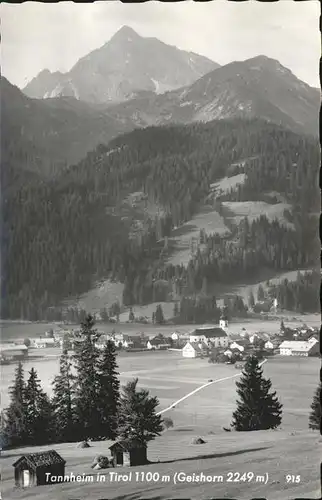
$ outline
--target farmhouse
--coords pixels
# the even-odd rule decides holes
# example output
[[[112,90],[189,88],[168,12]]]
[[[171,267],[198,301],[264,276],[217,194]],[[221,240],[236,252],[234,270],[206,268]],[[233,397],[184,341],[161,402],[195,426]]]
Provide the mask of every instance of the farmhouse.
[[[6,344],[8,345],[4,345],[0,346],[0,359],[1,361],[22,360],[28,356],[28,347],[24,345]]]
[[[234,350],[234,349],[239,351],[242,352],[244,351],[244,347],[238,343],[236,342],[232,342],[229,347],[229,348]]]
[[[190,337],[189,342],[199,342],[210,343],[216,347],[228,347],[229,339],[226,332],[221,328],[217,326],[205,326],[196,329],[190,333]]]
[[[112,460],[114,467],[119,466],[130,466],[145,465],[147,462],[147,447],[142,445],[133,443],[131,444],[126,443],[123,441],[118,441],[109,447],[112,456]]]
[[[34,346],[37,348],[41,348],[56,347],[57,345],[57,343],[55,339],[53,338],[41,338],[39,339],[35,339],[34,342]]]
[[[207,344],[206,344],[202,342],[187,342],[187,344],[183,347],[182,352],[183,357],[192,358],[201,357],[207,355],[208,348]]]
[[[171,348],[171,341],[161,335],[160,335],[150,339],[149,339],[146,345],[148,349],[168,349],[170,346]]]
[[[292,356],[312,356],[318,354],[319,350],[319,346],[318,342],[298,341],[283,341],[279,347],[281,355]]]
[[[54,450],[48,450],[50,451],[27,454],[22,456],[13,464],[15,477],[15,482],[16,486],[28,487],[48,484],[47,479],[48,475],[64,477],[65,467],[66,461]]]

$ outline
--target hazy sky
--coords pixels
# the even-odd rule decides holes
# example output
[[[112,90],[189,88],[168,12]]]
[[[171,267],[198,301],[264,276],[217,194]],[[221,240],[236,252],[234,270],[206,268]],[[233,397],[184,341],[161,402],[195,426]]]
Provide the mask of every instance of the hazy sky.
[[[142,36],[156,37],[169,44],[204,55],[221,64],[225,64],[234,60],[242,60],[261,54],[277,59],[310,85],[319,87],[318,67],[321,43],[319,28],[319,2],[314,0],[301,2],[287,0],[271,3],[251,1],[241,3],[218,0],[206,3],[196,3],[189,1],[174,3],[149,2],[141,4],[123,4],[117,1],[99,2],[92,4],[75,4],[71,2],[61,2],[57,4],[46,4],[35,2],[20,4],[1,4],[2,39],[1,44],[1,73],[21,88],[43,69],[67,71],[83,56],[107,42],[115,32],[124,25],[130,26]]]

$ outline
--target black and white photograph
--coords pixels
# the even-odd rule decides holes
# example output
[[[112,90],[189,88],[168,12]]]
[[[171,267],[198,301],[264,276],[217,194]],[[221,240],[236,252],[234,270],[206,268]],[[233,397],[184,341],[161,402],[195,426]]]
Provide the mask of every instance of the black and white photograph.
[[[321,98],[319,71],[321,46],[320,1],[236,2],[228,0],[124,3],[117,1],[1,4],[1,221],[0,412],[1,500],[30,500],[203,500],[227,498],[281,500],[321,498],[321,410],[320,291],[321,279],[319,221],[321,211],[319,117]]]

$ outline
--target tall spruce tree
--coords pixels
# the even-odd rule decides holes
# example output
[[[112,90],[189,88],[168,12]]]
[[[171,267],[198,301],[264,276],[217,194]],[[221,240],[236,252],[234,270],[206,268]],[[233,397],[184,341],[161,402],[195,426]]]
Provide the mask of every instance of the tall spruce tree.
[[[29,373],[29,377],[26,385],[25,394],[25,400],[27,408],[26,415],[26,424],[27,440],[28,444],[36,445],[46,444],[50,442],[54,439],[54,424],[52,407],[48,397],[41,387],[40,380],[36,371],[33,367]]]
[[[10,396],[10,403],[4,414],[4,421],[3,440],[7,446],[17,446],[26,444],[26,427],[27,409],[25,395],[25,391],[24,372],[22,363],[20,361],[15,371],[15,377],[13,385],[9,390]]]
[[[309,418],[309,428],[316,430],[322,429],[321,428],[321,382],[315,392],[311,406],[311,412]]]
[[[255,300],[254,295],[252,289],[249,293],[248,300],[248,305],[251,310],[253,308],[255,304]]]
[[[161,415],[156,415],[156,409],[159,403],[157,397],[151,397],[148,391],[143,389],[139,390],[137,388],[138,378],[137,378],[123,386],[120,400],[119,421],[119,437],[129,444],[136,443],[144,447],[150,441],[161,434],[163,428]]]
[[[99,402],[101,438],[114,440],[117,436],[118,420],[118,412],[120,396],[120,385],[118,377],[115,346],[112,341],[108,340],[104,348],[101,359],[98,365],[99,389]]]
[[[279,402],[275,392],[269,393],[272,385],[270,379],[264,379],[262,368],[259,366],[258,361],[254,356],[248,358],[244,368],[240,381],[236,381],[237,391],[239,398],[237,402],[237,408],[233,415],[233,419],[232,426],[238,431],[244,431],[274,429],[279,426],[281,422],[282,404]]]
[[[163,310],[161,304],[157,305],[155,313],[155,323],[159,324],[163,324],[165,322],[164,317]]]
[[[55,432],[56,440],[60,442],[77,441],[75,402],[75,376],[72,372],[72,364],[66,349],[60,357],[60,373],[54,378],[53,385],[53,393],[52,404],[54,413],[55,427]]]
[[[94,327],[95,321],[91,315],[87,315],[84,321],[81,325],[81,334],[83,341],[79,343],[79,347],[76,354],[74,355],[76,372],[76,392],[75,405],[77,424],[79,437],[84,440],[91,439],[100,439],[100,416],[99,393],[99,378],[98,371],[99,357],[100,353],[95,344],[98,336]]]
[[[257,300],[259,301],[263,301],[265,298],[265,293],[262,285],[260,284],[257,290]]]

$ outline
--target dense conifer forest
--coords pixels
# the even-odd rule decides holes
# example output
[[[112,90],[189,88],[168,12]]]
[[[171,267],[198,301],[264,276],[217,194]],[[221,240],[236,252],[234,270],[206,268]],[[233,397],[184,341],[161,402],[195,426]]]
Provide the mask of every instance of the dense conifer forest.
[[[3,138],[2,251],[2,318],[27,318],[33,320],[46,318],[48,307],[59,305],[64,298],[87,291],[99,279],[112,277],[125,283],[124,304],[151,302],[157,280],[166,280],[169,286],[155,299],[160,301],[172,294],[188,296],[201,292],[205,278],[209,282],[233,283],[247,275],[255,276],[263,266],[278,270],[289,270],[315,266],[318,256],[317,219],[315,215],[320,210],[317,183],[319,163],[319,147],[316,139],[299,135],[261,120],[226,120],[186,126],[152,127],[118,137],[107,146],[100,146],[77,165],[67,167],[49,178],[34,173],[33,164],[40,156],[29,142],[15,142],[14,133]],[[213,201],[217,204],[224,200],[265,200],[266,193],[274,191],[282,195],[293,209],[286,214],[294,229],[287,228],[279,221],[271,222],[264,216],[251,223],[246,220],[233,229],[229,238],[221,238],[217,235],[203,236],[203,250],[199,250],[186,269],[182,266],[166,266],[163,239],[175,227],[190,219],[208,195],[210,184],[227,175],[233,175],[241,171],[240,161],[252,158],[244,167],[246,184]],[[138,211],[123,201],[132,192],[144,192],[147,209]],[[140,230],[134,230],[137,219],[140,219]],[[151,204],[155,210],[149,211]]]

